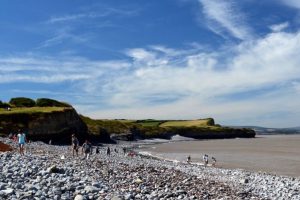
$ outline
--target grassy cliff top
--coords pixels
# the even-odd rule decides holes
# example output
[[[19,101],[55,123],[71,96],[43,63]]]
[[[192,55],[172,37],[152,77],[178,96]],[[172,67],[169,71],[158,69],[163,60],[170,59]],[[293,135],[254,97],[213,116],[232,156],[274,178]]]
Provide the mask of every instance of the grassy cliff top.
[[[201,119],[197,120],[183,120],[175,121],[177,120],[172,121],[168,121],[163,123],[158,126],[162,127],[193,127],[191,126],[199,127],[208,126],[210,125],[209,120],[210,119]]]
[[[17,107],[15,108],[11,108],[11,110],[9,111],[6,109],[0,108],[0,115],[4,114],[5,115],[15,114],[22,113],[30,113],[28,114],[37,113],[50,113],[56,111],[64,111],[66,109],[71,109],[73,108],[65,107]]]

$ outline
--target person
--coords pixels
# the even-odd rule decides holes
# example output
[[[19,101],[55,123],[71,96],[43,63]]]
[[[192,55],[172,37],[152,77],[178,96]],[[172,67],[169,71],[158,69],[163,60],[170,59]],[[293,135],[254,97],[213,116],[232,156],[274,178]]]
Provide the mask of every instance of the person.
[[[52,145],[52,140],[50,139],[49,141],[49,145]]]
[[[205,168],[208,164],[208,155],[206,153],[203,157],[204,164]]]
[[[17,134],[13,134],[13,141],[16,142],[17,142],[18,139]]]
[[[191,156],[189,155],[187,158],[187,163],[190,164],[191,160]]]
[[[126,153],[126,148],[124,147],[122,148],[123,150],[124,156]]]
[[[77,157],[78,155],[79,142],[76,136],[74,135],[76,134],[72,134],[72,141],[71,139],[72,145],[72,149],[73,157],[74,157],[75,152]]]
[[[107,151],[107,155],[110,156],[110,148],[108,146],[106,153]]]
[[[131,150],[130,150],[128,154],[129,157],[134,157],[135,156],[135,152]]]
[[[217,161],[215,157],[212,157],[212,166],[215,166]]]
[[[26,139],[25,133],[23,131],[22,133],[20,129],[18,132],[17,138],[18,136],[19,151],[21,155],[24,155],[24,147]]]
[[[89,159],[89,155],[90,155],[92,150],[92,146],[90,142],[87,140],[86,140],[84,144],[82,146],[82,150],[84,154],[84,158],[87,159]]]
[[[99,148],[97,145],[95,152],[97,154],[99,154],[100,153]]]

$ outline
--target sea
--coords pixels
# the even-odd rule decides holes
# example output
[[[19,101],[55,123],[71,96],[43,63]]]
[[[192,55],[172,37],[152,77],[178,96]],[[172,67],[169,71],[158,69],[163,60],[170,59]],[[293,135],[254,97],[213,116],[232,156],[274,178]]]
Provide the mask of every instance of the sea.
[[[165,140],[157,139],[144,141],[140,143],[138,151],[143,154],[150,155],[162,159],[178,162],[186,162],[189,155],[193,164],[203,165],[203,162],[202,158],[205,153],[209,156],[209,163],[212,163],[211,157],[215,157],[217,161],[216,166],[221,168],[232,169],[244,169],[248,171],[260,172],[264,172],[279,175],[296,177],[300,177],[300,134],[295,134],[291,135],[257,135],[256,138],[219,139],[209,140],[197,140],[176,135],[170,140]]]

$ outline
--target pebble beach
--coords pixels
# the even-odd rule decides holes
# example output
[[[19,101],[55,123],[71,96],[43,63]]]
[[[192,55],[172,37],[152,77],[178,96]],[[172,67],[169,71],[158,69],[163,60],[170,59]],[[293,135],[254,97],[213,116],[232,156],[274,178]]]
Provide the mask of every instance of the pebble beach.
[[[123,152],[123,147],[134,149],[134,145],[110,145],[112,155],[106,155],[106,146],[101,146],[99,154],[94,154],[87,160],[83,159],[83,155],[73,157],[69,146],[62,146],[50,145],[40,142],[33,142],[27,145],[25,157],[18,154],[16,143],[6,138],[0,138],[0,141],[11,146],[14,150],[0,152],[0,199],[31,199],[41,200],[50,199],[74,199],[78,200],[89,199],[108,199],[119,200],[142,199],[261,199],[300,199],[300,179],[295,177],[279,176],[266,173],[259,173],[236,169],[232,170],[213,167],[206,167],[184,163],[176,163],[138,154],[131,156]]]

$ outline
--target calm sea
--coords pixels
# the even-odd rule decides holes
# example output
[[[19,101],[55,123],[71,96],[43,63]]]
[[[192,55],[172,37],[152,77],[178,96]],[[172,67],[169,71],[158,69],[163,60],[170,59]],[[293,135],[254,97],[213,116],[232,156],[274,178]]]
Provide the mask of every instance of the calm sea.
[[[257,171],[268,172],[280,175],[285,175],[297,177],[300,177],[300,135],[260,135],[253,139],[235,139],[213,140],[176,141],[165,143],[149,145],[144,145],[140,150],[141,152],[148,153],[161,158],[182,162],[186,162],[187,156],[190,155],[192,159],[192,162],[198,163],[202,163],[202,157],[204,154],[208,154],[211,162],[211,157],[215,157],[217,160],[217,166],[224,168],[239,168],[251,171]]]

